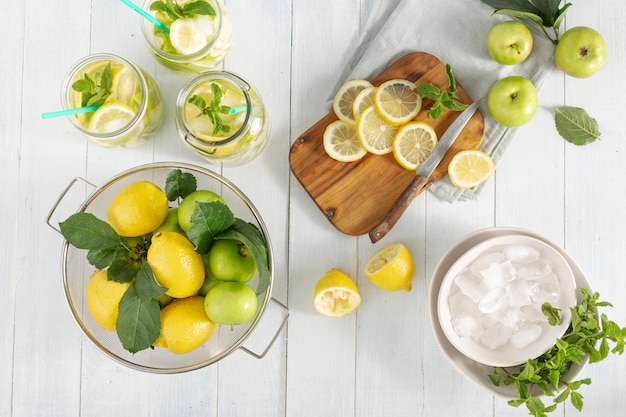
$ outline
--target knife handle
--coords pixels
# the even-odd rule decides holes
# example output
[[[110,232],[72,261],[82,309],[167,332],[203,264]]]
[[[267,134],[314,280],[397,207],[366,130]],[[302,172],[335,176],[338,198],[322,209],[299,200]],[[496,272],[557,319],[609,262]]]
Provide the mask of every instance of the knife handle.
[[[423,191],[428,181],[428,178],[417,174],[394,203],[387,214],[382,221],[382,222],[369,232],[369,236],[372,243],[375,243],[384,237],[392,228],[396,223],[415,197]]]

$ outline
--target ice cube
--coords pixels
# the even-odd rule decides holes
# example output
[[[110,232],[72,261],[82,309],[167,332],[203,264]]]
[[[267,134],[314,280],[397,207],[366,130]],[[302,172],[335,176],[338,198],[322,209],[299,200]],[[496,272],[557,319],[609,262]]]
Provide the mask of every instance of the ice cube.
[[[491,315],[497,322],[514,331],[520,328],[523,323],[525,318],[523,314],[519,308],[508,306],[502,307],[502,309]]]
[[[480,277],[480,271],[489,268],[493,263],[500,264],[506,260],[502,252],[489,252],[479,256],[470,266],[470,269],[473,274]]]
[[[537,263],[532,263],[519,268],[518,273],[518,277],[528,280],[535,280],[540,279],[546,276],[552,272],[550,265]]]
[[[490,290],[479,300],[478,307],[479,311],[483,313],[490,314],[495,312],[502,308],[502,307],[506,302],[506,293],[504,288],[495,288]]]
[[[525,319],[525,323],[547,323],[547,318],[543,313],[541,309],[541,303],[533,303],[522,307],[521,311]]]
[[[507,293],[509,300],[509,304],[512,306],[519,307],[531,304],[532,300],[530,294],[530,284],[526,281],[521,279],[517,279],[507,284]]]
[[[516,277],[516,272],[510,260],[508,260],[502,263],[492,263],[488,269],[481,270],[481,276],[483,277],[485,285],[490,289],[497,288],[504,288],[508,282],[512,281]]]
[[[482,327],[477,317],[465,314],[452,319],[452,325],[455,331],[459,337],[471,337],[482,332]]]
[[[485,347],[493,350],[507,343],[513,333],[513,330],[499,323],[497,323],[475,336],[474,340],[478,343]]]
[[[453,318],[458,317],[465,314],[476,315],[478,314],[478,310],[477,305],[473,300],[464,294],[459,292],[450,296],[448,299],[448,303],[451,315]]]
[[[513,262],[520,263],[529,263],[537,261],[539,259],[540,255],[539,251],[531,246],[527,245],[507,245],[503,250],[505,257]]]
[[[476,275],[472,274],[471,270],[466,268],[456,277],[454,281],[462,293],[466,295],[471,298],[474,302],[478,302],[481,297],[488,291],[484,284],[482,279]]]
[[[535,301],[541,303],[548,302],[556,306],[556,304],[560,299],[561,292],[558,278],[555,273],[551,273],[539,280],[533,281],[530,287],[531,298]]]
[[[537,324],[529,324],[521,328],[510,337],[510,342],[513,347],[520,349],[527,346],[537,340],[538,340],[541,335],[542,331],[542,327]]]

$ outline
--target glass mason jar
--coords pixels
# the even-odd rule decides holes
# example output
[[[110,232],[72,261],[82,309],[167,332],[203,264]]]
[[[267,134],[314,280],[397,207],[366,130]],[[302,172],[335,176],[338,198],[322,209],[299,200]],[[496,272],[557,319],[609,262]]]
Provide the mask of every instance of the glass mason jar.
[[[269,136],[270,127],[262,100],[257,90],[249,83],[234,73],[225,71],[208,71],[192,77],[182,88],[177,98],[175,112],[175,122],[177,129],[185,144],[194,152],[208,161],[233,165],[240,165],[249,161],[259,154],[266,144]]]
[[[144,143],[156,133],[163,120],[163,106],[160,91],[150,76],[139,67],[125,59],[105,52],[88,56],[80,60],[70,69],[62,84],[62,107],[67,110],[75,108],[86,107],[90,104],[89,99],[97,100],[99,93],[104,100],[95,111],[67,116],[72,124],[85,136],[93,142],[106,147],[135,147]]]
[[[141,28],[149,49],[159,62],[170,69],[180,72],[200,72],[212,69],[222,62],[229,50],[232,42],[232,24],[227,12],[221,0],[174,0],[176,12],[167,9],[166,0],[146,0],[143,5],[143,9],[164,25],[170,33],[168,33],[142,17],[141,22]],[[193,7],[202,10],[201,14],[189,13],[190,17],[185,16],[185,6],[196,3],[206,3],[205,7]]]

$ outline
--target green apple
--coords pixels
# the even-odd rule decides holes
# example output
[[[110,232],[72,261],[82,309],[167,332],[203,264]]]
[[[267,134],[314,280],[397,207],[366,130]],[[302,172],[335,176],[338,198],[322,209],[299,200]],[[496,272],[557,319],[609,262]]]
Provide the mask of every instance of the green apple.
[[[209,267],[213,275],[218,279],[222,281],[235,281],[244,283],[249,281],[257,272],[256,264],[248,249],[243,242],[231,239],[218,239],[212,245],[208,253],[208,261]]]
[[[225,200],[217,194],[208,190],[196,190],[185,197],[181,202],[178,208],[178,223],[183,231],[185,232],[189,229],[191,221],[191,217],[196,206],[196,202],[209,202],[218,201],[226,204]]]
[[[217,279],[214,275],[210,269],[208,261],[208,254],[204,254],[202,257],[205,268],[205,279],[201,287],[198,291],[198,295],[205,296],[207,295],[208,291],[220,283],[225,282]]]
[[[488,110],[491,115],[498,123],[511,128],[522,126],[532,119],[536,111],[538,104],[538,98],[536,88],[530,80],[520,76],[509,76],[495,82],[489,90],[487,98],[487,104]]]
[[[155,233],[160,231],[175,232],[181,233],[182,231],[179,226],[178,221],[178,208],[171,208],[168,212],[167,216],[163,223],[156,229],[155,228]]]
[[[555,52],[555,63],[562,71],[571,76],[579,78],[587,78],[594,74],[602,68],[606,59],[606,45],[602,35],[592,28],[579,26],[572,28],[566,31],[558,42]]]
[[[223,282],[210,289],[205,298],[204,305],[205,311],[207,315],[213,322],[230,326],[246,322],[250,320],[255,316],[258,306],[258,300],[257,296],[252,288],[246,284],[238,282]]]
[[[487,48],[489,53],[494,60],[501,64],[511,65],[519,63],[525,60],[531,52],[533,44],[533,38],[529,29],[521,22],[511,20],[498,23],[490,30],[487,39]]]

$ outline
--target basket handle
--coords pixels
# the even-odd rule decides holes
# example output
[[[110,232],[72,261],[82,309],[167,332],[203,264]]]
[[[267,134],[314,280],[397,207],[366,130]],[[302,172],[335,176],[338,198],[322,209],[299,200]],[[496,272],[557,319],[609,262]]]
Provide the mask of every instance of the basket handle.
[[[62,192],[61,194],[51,209],[46,219],[46,222],[49,227],[58,233],[62,234],[59,228],[51,223],[51,219],[54,214],[58,208],[59,204],[63,201],[67,194],[77,182],[81,182],[86,185],[94,189],[97,187],[88,181],[80,177],[75,177]]]
[[[276,331],[266,347],[260,354],[244,346],[238,347],[250,355],[258,359],[262,359],[273,345],[278,337],[278,336],[285,325],[289,316],[289,312],[288,308],[284,304],[272,297],[270,297],[270,301],[274,302],[280,309],[284,310],[283,317]]]

